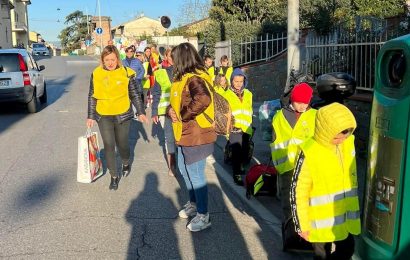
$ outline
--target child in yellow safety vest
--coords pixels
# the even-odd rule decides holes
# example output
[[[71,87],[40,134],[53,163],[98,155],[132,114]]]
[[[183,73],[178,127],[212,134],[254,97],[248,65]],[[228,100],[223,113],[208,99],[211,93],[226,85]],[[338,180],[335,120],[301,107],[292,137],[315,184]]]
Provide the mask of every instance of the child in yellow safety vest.
[[[174,135],[172,127],[172,122],[170,118],[166,114],[166,110],[170,103],[170,99],[171,87],[173,79],[173,63],[171,55],[171,51],[168,51],[166,57],[168,63],[168,67],[158,69],[154,72],[155,78],[155,85],[150,89],[153,97],[152,108],[152,121],[156,124],[160,123],[164,134],[165,149],[167,154],[168,175],[174,177],[176,170],[176,165],[175,152],[176,148]]]
[[[204,60],[204,64],[207,71],[212,80],[214,80],[216,75],[216,69],[214,65],[213,64],[213,60],[211,56],[209,55],[205,55],[203,59]]]
[[[313,136],[300,145],[300,150],[291,182],[291,205],[293,221],[296,232],[307,241],[311,242],[315,253],[314,259],[351,259],[354,252],[355,241],[353,236],[361,233],[360,213],[358,193],[358,187],[354,140],[353,132],[357,125],[353,113],[345,106],[338,103],[333,103],[321,108],[317,111],[315,131]]]
[[[233,72],[233,68],[234,67],[230,66],[230,62],[228,57],[227,55],[223,55],[220,59],[220,66],[217,71],[216,75],[219,74],[220,74],[224,75],[227,81],[228,85],[231,85],[231,76]]]
[[[215,77],[214,84],[214,88],[215,92],[223,96],[225,96],[224,95],[226,91],[228,86],[227,87],[227,82],[225,76],[221,75],[223,74],[219,74]]]
[[[291,217],[289,197],[291,180],[296,158],[298,146],[300,144],[309,138],[314,134],[316,110],[309,106],[313,93],[313,89],[306,83],[301,83],[294,86],[290,95],[290,104],[285,106],[275,114],[272,120],[272,126],[273,130],[271,148],[272,161],[278,173],[278,191],[280,196],[283,215],[282,221],[285,222]]]
[[[252,94],[247,88],[247,78],[240,68],[238,68],[233,71],[231,78],[231,85],[225,92],[223,96],[227,99],[231,107],[234,118],[234,126],[232,131],[229,135],[230,150],[232,151],[232,171],[234,182],[239,185],[243,185],[242,176],[245,174],[244,169],[244,165],[247,160],[250,147],[250,140],[253,133],[252,122],[253,109],[252,108]]]

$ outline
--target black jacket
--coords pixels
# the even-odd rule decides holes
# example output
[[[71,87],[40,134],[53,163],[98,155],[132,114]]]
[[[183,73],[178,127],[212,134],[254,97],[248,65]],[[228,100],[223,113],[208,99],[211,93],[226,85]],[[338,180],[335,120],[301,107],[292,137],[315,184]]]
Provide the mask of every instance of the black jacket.
[[[132,103],[135,107],[137,111],[136,115],[144,114],[145,116],[145,111],[142,99],[141,97],[142,93],[142,87],[137,85],[139,84],[134,75],[129,77],[129,82],[128,89],[129,97]],[[93,79],[93,75],[91,75],[90,81],[90,85],[88,99],[88,119],[92,119],[98,121],[100,120],[101,116],[97,113],[96,108],[97,100],[93,96],[94,92]],[[131,105],[127,112],[115,116],[120,123],[133,118],[133,110]]]

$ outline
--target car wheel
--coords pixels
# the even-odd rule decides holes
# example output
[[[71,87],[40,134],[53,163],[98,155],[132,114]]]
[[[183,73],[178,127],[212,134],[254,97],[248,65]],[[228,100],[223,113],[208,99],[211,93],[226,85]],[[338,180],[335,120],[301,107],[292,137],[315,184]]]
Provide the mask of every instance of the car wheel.
[[[43,94],[39,99],[41,104],[43,104],[47,102],[47,90],[45,82],[44,85],[44,90]]]
[[[39,111],[39,105],[38,98],[36,96],[36,92],[34,92],[33,95],[33,97],[31,101],[27,104],[28,112],[31,113],[35,113]]]

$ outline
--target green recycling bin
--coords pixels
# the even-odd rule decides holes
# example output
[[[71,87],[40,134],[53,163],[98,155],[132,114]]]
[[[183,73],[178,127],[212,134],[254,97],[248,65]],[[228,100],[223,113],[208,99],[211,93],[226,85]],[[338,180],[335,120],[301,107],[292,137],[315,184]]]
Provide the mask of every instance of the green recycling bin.
[[[363,231],[358,240],[357,255],[362,259],[410,259],[410,36],[403,36],[387,42],[382,48],[377,59],[376,78],[372,108],[370,129],[368,162],[362,226]]]

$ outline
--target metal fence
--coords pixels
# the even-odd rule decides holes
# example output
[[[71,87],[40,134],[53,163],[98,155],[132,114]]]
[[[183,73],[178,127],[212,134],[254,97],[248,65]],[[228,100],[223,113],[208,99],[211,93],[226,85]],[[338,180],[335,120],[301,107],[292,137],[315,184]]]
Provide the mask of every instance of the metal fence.
[[[375,72],[377,56],[381,48],[386,41],[397,36],[397,34],[390,33],[390,34],[385,33],[381,35],[373,35],[369,33],[362,32],[353,34],[349,33],[342,34],[338,32],[328,36],[316,36],[311,32],[306,39],[306,57],[305,62],[307,73],[316,77],[322,74],[332,72],[345,72],[353,76],[356,80],[358,89],[372,91],[375,81]]]
[[[286,51],[287,47],[287,33],[278,33],[276,34],[267,34],[259,36],[252,38],[243,39],[238,43],[233,45],[233,64],[238,66],[252,63],[261,61],[265,61],[269,60],[278,55]]]

